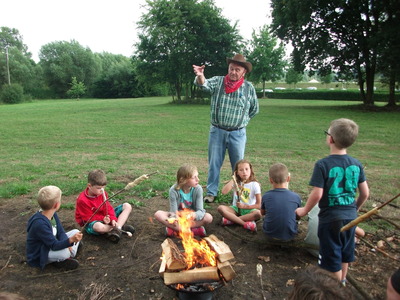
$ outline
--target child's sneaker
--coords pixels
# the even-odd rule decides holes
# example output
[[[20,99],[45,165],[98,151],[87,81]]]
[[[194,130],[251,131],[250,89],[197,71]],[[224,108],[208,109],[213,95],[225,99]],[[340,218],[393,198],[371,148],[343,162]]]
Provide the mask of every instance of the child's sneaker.
[[[174,237],[178,236],[178,232],[168,227],[166,227],[166,236],[169,237]]]
[[[206,235],[206,231],[204,227],[205,226],[201,226],[199,227],[191,228],[192,233],[196,236],[201,237],[205,237]]]
[[[73,270],[79,267],[79,263],[76,259],[70,258],[67,259],[62,261],[56,262],[53,263],[55,267],[60,269],[67,270]]]
[[[77,252],[76,251],[75,257],[82,255],[83,251],[84,244],[83,244],[82,240],[81,240],[78,245]]]
[[[245,229],[255,232],[257,231],[257,227],[255,222],[253,221],[249,221],[245,223],[244,226]]]
[[[105,234],[106,238],[110,240],[111,242],[115,243],[115,244],[119,242],[121,236],[121,232],[118,228],[114,228],[109,232],[108,232]]]
[[[229,220],[224,217],[222,219],[222,225],[225,226],[232,225],[235,223]]]
[[[132,225],[128,225],[126,224],[122,226],[122,230],[129,232],[133,234],[135,233],[135,229]]]

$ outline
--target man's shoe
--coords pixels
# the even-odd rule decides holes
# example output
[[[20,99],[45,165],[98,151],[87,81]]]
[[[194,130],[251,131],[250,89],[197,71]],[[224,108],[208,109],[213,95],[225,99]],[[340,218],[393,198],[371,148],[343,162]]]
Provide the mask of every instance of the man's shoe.
[[[127,231],[133,234],[135,233],[135,229],[132,225],[128,225],[126,224],[122,226],[122,230]]]
[[[191,228],[192,233],[196,236],[201,237],[205,237],[206,235],[206,231],[204,227],[205,226],[201,226],[199,227]]]
[[[204,201],[207,203],[211,203],[214,202],[215,198],[213,195],[206,195],[208,196],[204,197]]]
[[[73,270],[79,267],[79,263],[76,259],[70,258],[67,259],[62,261],[56,262],[53,263],[54,266],[59,269],[68,270]]]
[[[168,227],[166,227],[166,236],[169,237],[176,237],[178,236],[178,232]]]
[[[119,229],[115,228],[114,227],[111,231],[105,234],[107,239],[108,239],[115,244],[119,242],[121,235],[121,231]]]
[[[257,227],[255,222],[253,221],[249,221],[244,224],[244,228],[253,232],[256,232],[257,231]]]
[[[225,226],[232,225],[235,223],[229,220],[224,217],[222,219],[222,225]]]

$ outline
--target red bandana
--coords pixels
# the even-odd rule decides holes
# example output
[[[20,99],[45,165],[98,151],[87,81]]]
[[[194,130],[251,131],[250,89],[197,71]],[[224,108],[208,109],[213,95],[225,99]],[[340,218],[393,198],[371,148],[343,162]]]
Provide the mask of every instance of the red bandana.
[[[225,92],[228,94],[234,92],[243,84],[244,80],[243,76],[240,80],[237,81],[234,81],[230,80],[229,76],[227,74],[224,78],[224,82]]]

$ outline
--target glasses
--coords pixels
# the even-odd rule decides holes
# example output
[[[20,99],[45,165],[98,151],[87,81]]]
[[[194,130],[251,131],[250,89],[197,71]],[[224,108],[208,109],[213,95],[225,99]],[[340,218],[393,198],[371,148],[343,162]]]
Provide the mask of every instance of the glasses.
[[[324,130],[324,133],[332,138],[333,143],[334,142],[333,137],[327,130]]]

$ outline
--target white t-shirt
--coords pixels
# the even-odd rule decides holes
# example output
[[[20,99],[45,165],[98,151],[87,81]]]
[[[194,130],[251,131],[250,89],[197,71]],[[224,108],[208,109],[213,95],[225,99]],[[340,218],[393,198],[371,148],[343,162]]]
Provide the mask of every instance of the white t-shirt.
[[[260,184],[256,181],[254,181],[249,183],[245,183],[242,190],[240,202],[241,202],[248,205],[252,205],[256,204],[256,196],[257,194],[261,194],[261,189]],[[236,206],[237,200],[237,195],[235,191],[233,198],[233,206]]]

